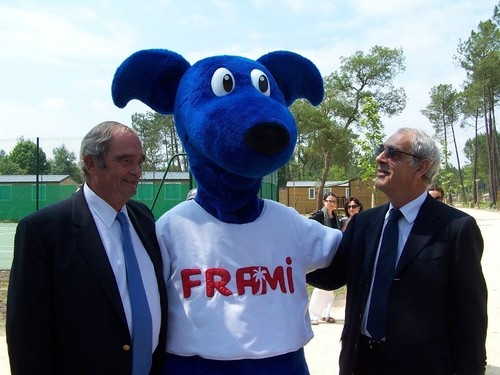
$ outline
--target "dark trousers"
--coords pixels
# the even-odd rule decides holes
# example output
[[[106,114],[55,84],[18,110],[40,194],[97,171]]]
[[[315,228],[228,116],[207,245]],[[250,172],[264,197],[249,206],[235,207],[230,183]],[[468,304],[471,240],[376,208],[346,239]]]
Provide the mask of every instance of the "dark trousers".
[[[386,366],[386,360],[385,345],[383,342],[379,343],[373,342],[366,336],[361,336],[360,339],[358,349],[358,356],[354,373],[354,375],[387,375]]]
[[[160,373],[165,375],[170,374],[176,375],[180,374],[193,375],[256,375],[260,374],[271,375],[310,375],[305,359],[304,348],[297,351],[274,357],[259,359],[225,360],[215,360],[207,359],[197,356],[193,356],[185,357],[167,353],[165,363]]]

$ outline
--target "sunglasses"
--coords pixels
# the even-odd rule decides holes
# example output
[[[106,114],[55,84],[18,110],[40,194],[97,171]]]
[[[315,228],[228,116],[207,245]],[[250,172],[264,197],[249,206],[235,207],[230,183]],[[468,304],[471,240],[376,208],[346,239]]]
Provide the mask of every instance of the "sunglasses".
[[[355,209],[359,207],[358,205],[349,205],[348,204],[347,209]]]
[[[377,157],[379,155],[383,152],[386,158],[394,159],[397,153],[398,154],[399,153],[411,156],[419,160],[420,160],[420,157],[416,156],[416,155],[399,150],[397,147],[393,146],[385,146],[381,144],[382,145],[378,145],[375,149],[375,153]]]
[[[325,202],[333,204],[336,204],[337,202],[338,201],[330,200],[325,200]]]

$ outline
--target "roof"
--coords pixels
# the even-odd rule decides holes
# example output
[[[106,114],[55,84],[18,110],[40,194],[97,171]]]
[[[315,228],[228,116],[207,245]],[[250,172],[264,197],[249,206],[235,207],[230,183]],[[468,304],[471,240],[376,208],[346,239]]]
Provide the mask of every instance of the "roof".
[[[36,175],[0,175],[0,183],[36,183]],[[46,182],[57,183],[61,182],[67,178],[71,177],[67,175],[39,175],[39,182]],[[167,172],[166,180],[174,181],[177,180],[182,181],[189,180],[189,172]],[[162,180],[165,173],[164,171],[158,171],[154,172],[143,172],[141,180],[143,181],[152,180]]]
[[[148,171],[142,173],[142,177],[141,180],[162,180],[165,174],[165,171]],[[189,172],[168,172],[166,178],[164,179],[169,180],[189,180]]]
[[[319,181],[288,181],[286,187],[317,187],[319,183]],[[350,180],[345,180],[343,181],[326,181],[324,186],[325,188],[329,187],[338,186],[348,187],[349,181]]]
[[[36,175],[0,175],[0,183],[36,183]],[[66,174],[64,175],[39,175],[39,182],[50,182],[57,183],[62,181],[71,176]]]
[[[345,187],[349,187],[349,181],[351,180],[346,180],[342,181],[329,181],[325,182],[325,187],[331,187],[338,186]]]

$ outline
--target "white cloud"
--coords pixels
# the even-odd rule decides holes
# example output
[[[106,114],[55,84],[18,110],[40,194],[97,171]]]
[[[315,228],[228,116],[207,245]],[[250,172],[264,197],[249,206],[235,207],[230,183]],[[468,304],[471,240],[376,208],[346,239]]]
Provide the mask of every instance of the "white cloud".
[[[234,0],[188,1],[160,0],[144,1],[92,0],[76,5],[70,1],[48,0],[41,2],[27,0],[0,6],[0,44],[4,50],[0,62],[0,102],[2,137],[82,135],[95,124],[110,119],[130,124],[130,114],[151,110],[140,102],[133,101],[124,109],[115,108],[110,93],[112,77],[119,64],[132,53],[142,48],[166,48],[181,54],[192,64],[203,58],[217,54],[235,54],[255,59],[273,50],[284,49],[299,53],[312,60],[325,76],[340,68],[340,57],[348,57],[357,51],[367,52],[375,45],[403,49],[408,69],[396,79],[396,85],[405,87],[409,102],[403,114],[386,122],[386,131],[405,125],[433,129],[420,112],[427,104],[431,87],[440,83],[451,83],[458,89],[464,74],[453,62],[459,38],[466,39],[479,22],[490,18],[498,0],[418,0],[407,2],[396,0],[265,0],[238,1]]]
[[[195,28],[206,27],[210,25],[211,24],[211,20],[207,17],[203,16],[199,14],[193,14],[195,15],[190,15],[182,19],[181,24],[185,27],[191,27]]]
[[[48,97],[44,99],[43,103],[43,107],[48,110],[50,111],[54,111],[59,110],[66,108],[67,104],[65,99],[60,97]]]
[[[5,56],[7,60],[14,61],[24,60],[65,64],[72,64],[83,61],[89,61],[116,55],[119,51],[125,49],[129,44],[127,37],[118,33],[99,32],[85,29],[85,25],[75,22],[75,16],[70,9],[65,12],[58,11],[32,10],[2,6],[0,10],[0,43],[3,49],[10,52]],[[84,11],[83,18],[90,18],[89,13]]]
[[[79,77],[73,80],[72,79],[72,84],[75,89],[84,91],[101,90],[110,90],[110,84],[109,79],[104,79],[103,77],[89,76],[84,77]]]

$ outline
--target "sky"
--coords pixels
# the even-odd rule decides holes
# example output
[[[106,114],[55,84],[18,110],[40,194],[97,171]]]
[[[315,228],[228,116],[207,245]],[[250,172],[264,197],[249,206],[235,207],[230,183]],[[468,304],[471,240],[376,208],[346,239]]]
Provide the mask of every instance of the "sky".
[[[433,135],[432,126],[420,112],[429,102],[429,91],[440,83],[452,84],[458,91],[466,73],[454,61],[459,41],[467,40],[472,30],[476,32],[480,21],[491,19],[497,0],[241,0],[89,0],[85,1],[67,0],[0,0],[0,150],[3,140],[27,139],[51,137],[83,137],[92,127],[105,120],[115,120],[131,126],[131,115],[151,110],[145,105],[134,100],[123,109],[117,108],[111,100],[111,83],[117,67],[131,54],[142,49],[158,48],[171,50],[182,55],[192,64],[205,57],[224,54],[242,56],[254,59],[274,50],[289,50],[305,56],[316,64],[324,77],[340,69],[341,57],[349,57],[359,50],[366,54],[375,45],[403,49],[407,69],[395,79],[395,85],[404,88],[408,98],[404,113],[392,118],[383,118],[387,136],[402,126],[418,127]],[[459,131],[459,147],[463,148],[465,140],[473,136],[473,128]]]

